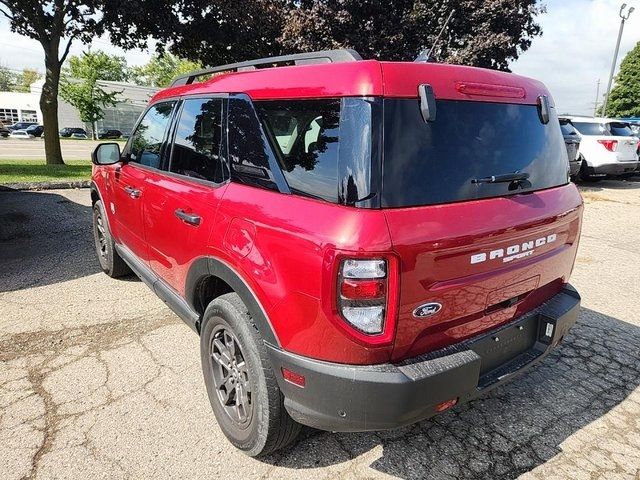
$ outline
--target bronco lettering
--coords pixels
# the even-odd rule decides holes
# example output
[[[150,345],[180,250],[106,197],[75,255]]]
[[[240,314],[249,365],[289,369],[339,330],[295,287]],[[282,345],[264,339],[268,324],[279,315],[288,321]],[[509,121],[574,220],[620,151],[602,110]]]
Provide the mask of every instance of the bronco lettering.
[[[557,241],[557,234],[550,234],[550,235],[533,240],[524,242],[520,244],[512,245],[504,248],[493,250],[488,253],[479,253],[470,256],[470,264],[476,264],[491,260],[498,258],[502,258],[503,263],[507,263],[517,259],[525,258],[533,254],[534,250],[533,246],[538,247]]]

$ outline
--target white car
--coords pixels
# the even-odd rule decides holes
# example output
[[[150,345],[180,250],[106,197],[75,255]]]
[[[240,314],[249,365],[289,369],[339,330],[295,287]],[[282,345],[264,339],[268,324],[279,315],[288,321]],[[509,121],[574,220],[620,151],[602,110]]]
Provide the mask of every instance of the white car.
[[[580,134],[581,139],[579,152],[583,159],[580,174],[582,180],[597,180],[609,176],[618,176],[632,173],[640,167],[638,152],[638,138],[634,137],[628,123],[606,118],[578,117],[562,117],[568,119]]]
[[[34,138],[25,131],[27,130],[15,130],[10,133],[10,138],[25,139],[27,139]]]

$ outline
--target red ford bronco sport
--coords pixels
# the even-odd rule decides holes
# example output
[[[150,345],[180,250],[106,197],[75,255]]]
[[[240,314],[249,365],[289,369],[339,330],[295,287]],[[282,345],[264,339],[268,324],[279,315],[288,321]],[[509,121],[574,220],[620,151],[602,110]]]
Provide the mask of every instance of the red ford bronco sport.
[[[578,316],[580,296],[569,284],[581,228],[582,200],[575,186],[568,181],[568,161],[556,113],[549,93],[540,82],[507,73],[434,63],[363,61],[355,51],[343,50],[271,58],[218,67],[184,76],[153,97],[121,153],[117,143],[102,143],[93,154],[92,196],[95,242],[102,270],[114,278],[132,270],[200,336],[202,367],[210,401],[220,427],[233,444],[250,455],[267,454],[293,441],[302,424],[334,432],[388,429],[419,421],[486,392],[544,358],[562,339]]]

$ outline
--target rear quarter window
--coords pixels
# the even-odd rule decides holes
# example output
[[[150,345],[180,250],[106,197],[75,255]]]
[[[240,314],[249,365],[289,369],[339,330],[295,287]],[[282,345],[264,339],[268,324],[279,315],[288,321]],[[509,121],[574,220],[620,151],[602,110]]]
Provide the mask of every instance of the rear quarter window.
[[[338,150],[340,134],[340,100],[330,99],[331,100],[267,101],[256,102],[257,113],[273,137],[285,178],[292,192],[311,196],[333,202],[337,202],[338,190],[337,172],[338,168]]]

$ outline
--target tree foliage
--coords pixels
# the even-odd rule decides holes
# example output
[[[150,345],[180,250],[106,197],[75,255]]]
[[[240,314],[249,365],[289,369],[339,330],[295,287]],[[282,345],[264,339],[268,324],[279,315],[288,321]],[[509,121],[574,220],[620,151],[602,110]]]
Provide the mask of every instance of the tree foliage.
[[[0,91],[29,92],[31,84],[43,77],[42,75],[35,70],[26,68],[20,73],[0,65]]]
[[[15,79],[15,75],[11,70],[4,66],[0,64],[0,91],[10,91],[14,85]]]
[[[391,60],[413,60],[423,48],[431,48],[450,11],[454,12],[448,26],[433,52],[436,59],[443,62],[462,64],[507,70],[509,62],[515,59],[531,45],[532,38],[540,34],[541,30],[534,18],[545,10],[536,0],[516,0],[508,2],[501,0],[396,0],[388,2],[378,2],[374,0],[308,0],[301,2],[300,8],[293,8],[285,25],[281,40],[286,48],[304,51],[325,48],[349,47],[355,49],[366,58],[377,58]]]
[[[610,94],[610,99],[607,105],[607,115],[613,117],[640,117],[640,42],[638,42],[634,48],[628,52],[621,64],[620,70],[616,78],[616,83]]]
[[[129,77],[129,70],[125,58],[121,56],[110,55],[102,51],[90,51],[90,50],[79,56],[73,56],[69,58],[68,69],[65,73],[72,78],[85,79],[94,77],[98,80],[126,82]]]
[[[285,20],[293,2],[285,0],[236,0],[232,1],[220,0],[182,0],[180,10],[183,21],[176,22],[166,30],[167,36],[163,38],[170,43],[172,52],[181,57],[200,62],[205,65],[216,65],[283,53],[283,47],[279,39]]]
[[[173,53],[211,65],[243,60],[263,56],[337,48],[355,48],[363,57],[393,60],[413,60],[422,49],[431,47],[447,16],[454,11],[451,21],[433,52],[439,61],[508,70],[508,65],[530,46],[533,38],[542,32],[535,17],[544,12],[544,7],[536,0],[392,0],[385,2],[374,0],[240,0],[232,2],[201,0],[184,0],[182,12],[188,22],[173,26],[169,38]]]
[[[69,68],[64,71],[61,83],[60,96],[78,110],[81,121],[93,125],[105,116],[103,111],[106,106],[114,106],[117,102],[117,97],[120,92],[106,92],[98,85],[98,80],[107,80],[118,81],[126,79],[127,74],[126,61],[121,57],[112,56],[99,52],[87,52],[80,56],[72,56],[69,61]]]
[[[12,31],[38,41],[42,46],[45,59],[45,80],[40,101],[40,106],[47,131],[58,131],[58,108],[57,99],[59,91],[61,69],[73,42],[88,44],[95,38],[108,31],[114,43],[127,47],[144,47],[149,37],[167,38],[166,28],[171,28],[172,22],[158,21],[163,18],[178,19],[173,0],[158,0],[152,1],[136,0],[0,0],[0,14],[7,18]],[[63,162],[59,139],[54,135],[47,135],[44,140],[47,164],[59,164]]]
[[[130,74],[131,80],[137,84],[162,88],[168,86],[175,77],[184,74],[203,68],[200,63],[180,58],[168,52],[155,54],[148,63],[142,66],[132,68]]]

